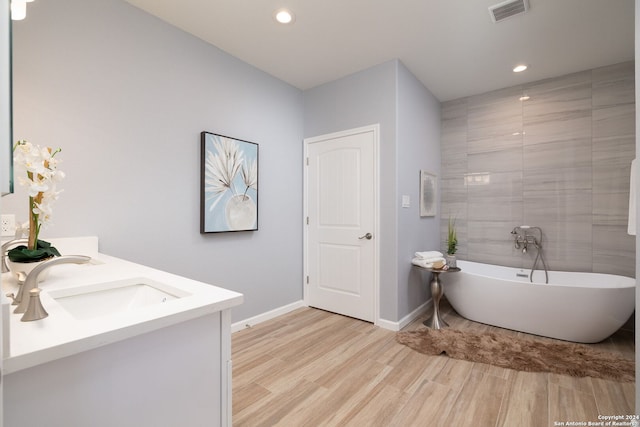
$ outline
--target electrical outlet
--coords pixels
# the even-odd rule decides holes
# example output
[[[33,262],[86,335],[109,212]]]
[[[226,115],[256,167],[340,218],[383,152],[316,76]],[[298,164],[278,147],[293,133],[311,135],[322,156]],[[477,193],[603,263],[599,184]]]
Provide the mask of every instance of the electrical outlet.
[[[4,214],[0,216],[0,236],[5,237],[14,236],[16,229],[15,214]]]

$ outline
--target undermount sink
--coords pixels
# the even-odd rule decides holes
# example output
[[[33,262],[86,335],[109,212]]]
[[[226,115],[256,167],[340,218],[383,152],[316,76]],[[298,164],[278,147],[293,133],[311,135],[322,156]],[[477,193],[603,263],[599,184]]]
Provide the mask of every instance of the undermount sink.
[[[125,280],[101,283],[73,288],[53,290],[48,293],[57,303],[74,317],[81,320],[105,316],[120,313],[128,312],[164,303],[191,295],[189,293],[169,285],[144,278],[134,278]]]

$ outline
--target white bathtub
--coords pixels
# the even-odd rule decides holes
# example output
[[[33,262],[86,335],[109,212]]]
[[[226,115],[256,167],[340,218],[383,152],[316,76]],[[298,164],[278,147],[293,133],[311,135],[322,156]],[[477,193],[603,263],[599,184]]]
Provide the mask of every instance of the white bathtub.
[[[534,284],[529,281],[529,270],[491,265],[465,261],[458,261],[460,272],[441,275],[445,295],[453,308],[462,316],[470,320],[518,331],[575,342],[592,343],[602,341],[618,330],[629,318],[635,307],[635,279],[626,277],[606,274],[549,271],[549,284],[544,284],[544,271],[537,270],[534,274]]]

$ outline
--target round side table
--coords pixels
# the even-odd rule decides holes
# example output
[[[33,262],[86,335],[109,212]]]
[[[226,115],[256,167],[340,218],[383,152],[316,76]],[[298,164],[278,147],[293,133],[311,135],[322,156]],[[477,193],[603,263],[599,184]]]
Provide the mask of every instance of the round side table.
[[[432,278],[430,282],[430,286],[433,303],[433,315],[422,323],[426,326],[435,329],[439,329],[450,326],[441,318],[439,308],[440,300],[443,294],[442,282],[439,276],[442,273],[454,273],[462,270],[459,268],[449,268],[449,270],[428,268],[419,266],[415,266],[418,268],[432,273]]]

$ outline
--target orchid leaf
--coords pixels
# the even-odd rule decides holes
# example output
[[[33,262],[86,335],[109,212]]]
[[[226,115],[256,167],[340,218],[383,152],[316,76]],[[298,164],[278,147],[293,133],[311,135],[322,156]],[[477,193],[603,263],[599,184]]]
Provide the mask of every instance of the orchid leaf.
[[[8,251],[7,254],[10,260],[14,262],[35,262],[61,255],[57,249],[48,242],[42,240],[38,240],[36,249],[29,250],[27,246],[23,245],[18,246]]]

